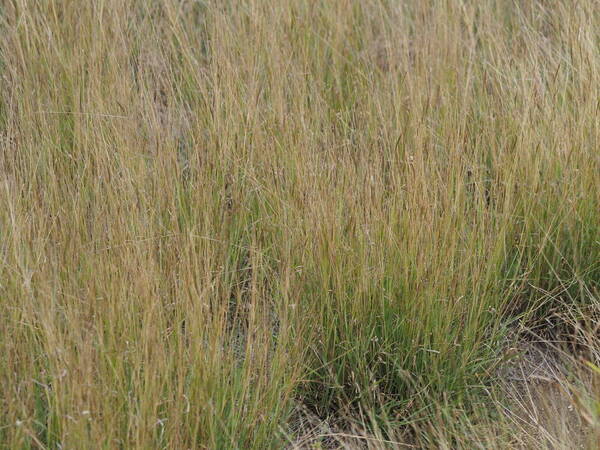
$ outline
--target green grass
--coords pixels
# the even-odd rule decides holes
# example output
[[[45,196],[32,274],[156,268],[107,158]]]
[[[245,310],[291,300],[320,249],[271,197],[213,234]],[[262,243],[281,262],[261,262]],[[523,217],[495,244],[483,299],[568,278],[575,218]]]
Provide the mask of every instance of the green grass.
[[[424,448],[540,447],[568,442],[568,435],[553,435],[552,427],[516,426],[508,412],[516,408],[498,376],[511,355],[515,330],[531,329],[548,341],[561,339],[564,392],[577,392],[576,411],[587,418],[599,387],[583,359],[597,365],[600,287],[600,8],[596,2],[492,0],[477,1],[200,1],[177,0],[79,2],[66,0],[10,1],[0,8],[0,353],[0,445],[7,448],[270,448],[325,445],[378,448],[411,445]],[[306,417],[321,424],[321,431],[301,429]],[[599,423],[581,418],[592,437]],[[554,437],[538,441],[536,432]]]

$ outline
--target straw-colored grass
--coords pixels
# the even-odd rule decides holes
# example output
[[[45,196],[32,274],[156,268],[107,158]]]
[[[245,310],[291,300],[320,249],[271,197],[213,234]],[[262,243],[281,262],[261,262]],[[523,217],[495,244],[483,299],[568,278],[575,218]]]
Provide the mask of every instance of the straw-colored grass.
[[[267,448],[298,447],[545,448],[598,442],[600,388],[590,363],[599,365],[600,247],[600,4],[594,0],[204,0],[4,0],[0,6],[0,446],[8,448]],[[528,365],[513,358],[540,339],[553,371],[567,410],[559,426],[541,417],[557,397],[532,393],[532,380],[505,375]]]

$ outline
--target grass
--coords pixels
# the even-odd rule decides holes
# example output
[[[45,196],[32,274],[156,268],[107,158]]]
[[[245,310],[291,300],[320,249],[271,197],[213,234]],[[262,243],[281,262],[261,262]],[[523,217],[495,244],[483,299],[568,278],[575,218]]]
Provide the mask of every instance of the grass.
[[[159,0],[137,1],[8,0],[0,9],[0,353],[0,445],[7,448],[394,448],[568,448],[577,433],[591,449],[598,436],[600,282],[600,7],[596,1],[447,0],[225,1]],[[555,369],[541,381],[561,387],[560,427],[540,419],[557,396],[533,393],[532,377],[516,382],[502,374],[517,360],[522,372],[533,341],[542,341]]]

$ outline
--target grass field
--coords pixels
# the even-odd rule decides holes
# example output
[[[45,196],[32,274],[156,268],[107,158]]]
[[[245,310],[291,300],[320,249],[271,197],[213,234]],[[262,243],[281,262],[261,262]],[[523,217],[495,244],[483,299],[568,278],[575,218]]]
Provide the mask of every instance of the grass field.
[[[135,448],[275,449],[280,448],[594,448],[600,441],[600,328],[600,2],[593,0],[94,0],[3,0],[0,4],[0,442],[2,448],[92,449]]]

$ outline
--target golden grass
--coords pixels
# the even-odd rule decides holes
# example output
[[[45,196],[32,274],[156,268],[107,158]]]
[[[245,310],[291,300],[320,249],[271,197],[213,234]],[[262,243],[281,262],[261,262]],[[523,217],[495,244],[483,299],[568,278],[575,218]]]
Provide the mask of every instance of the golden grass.
[[[587,399],[599,393],[580,357],[598,364],[598,315],[600,311],[600,6],[596,1],[454,0],[437,1],[351,0],[205,0],[6,0],[0,4],[0,351],[0,445],[12,448],[279,448],[287,445],[414,446],[438,448],[546,445],[511,420],[511,397],[496,389],[516,324],[578,348],[561,383]],[[574,402],[588,429],[599,425],[592,400]],[[306,439],[300,416],[335,425]]]

